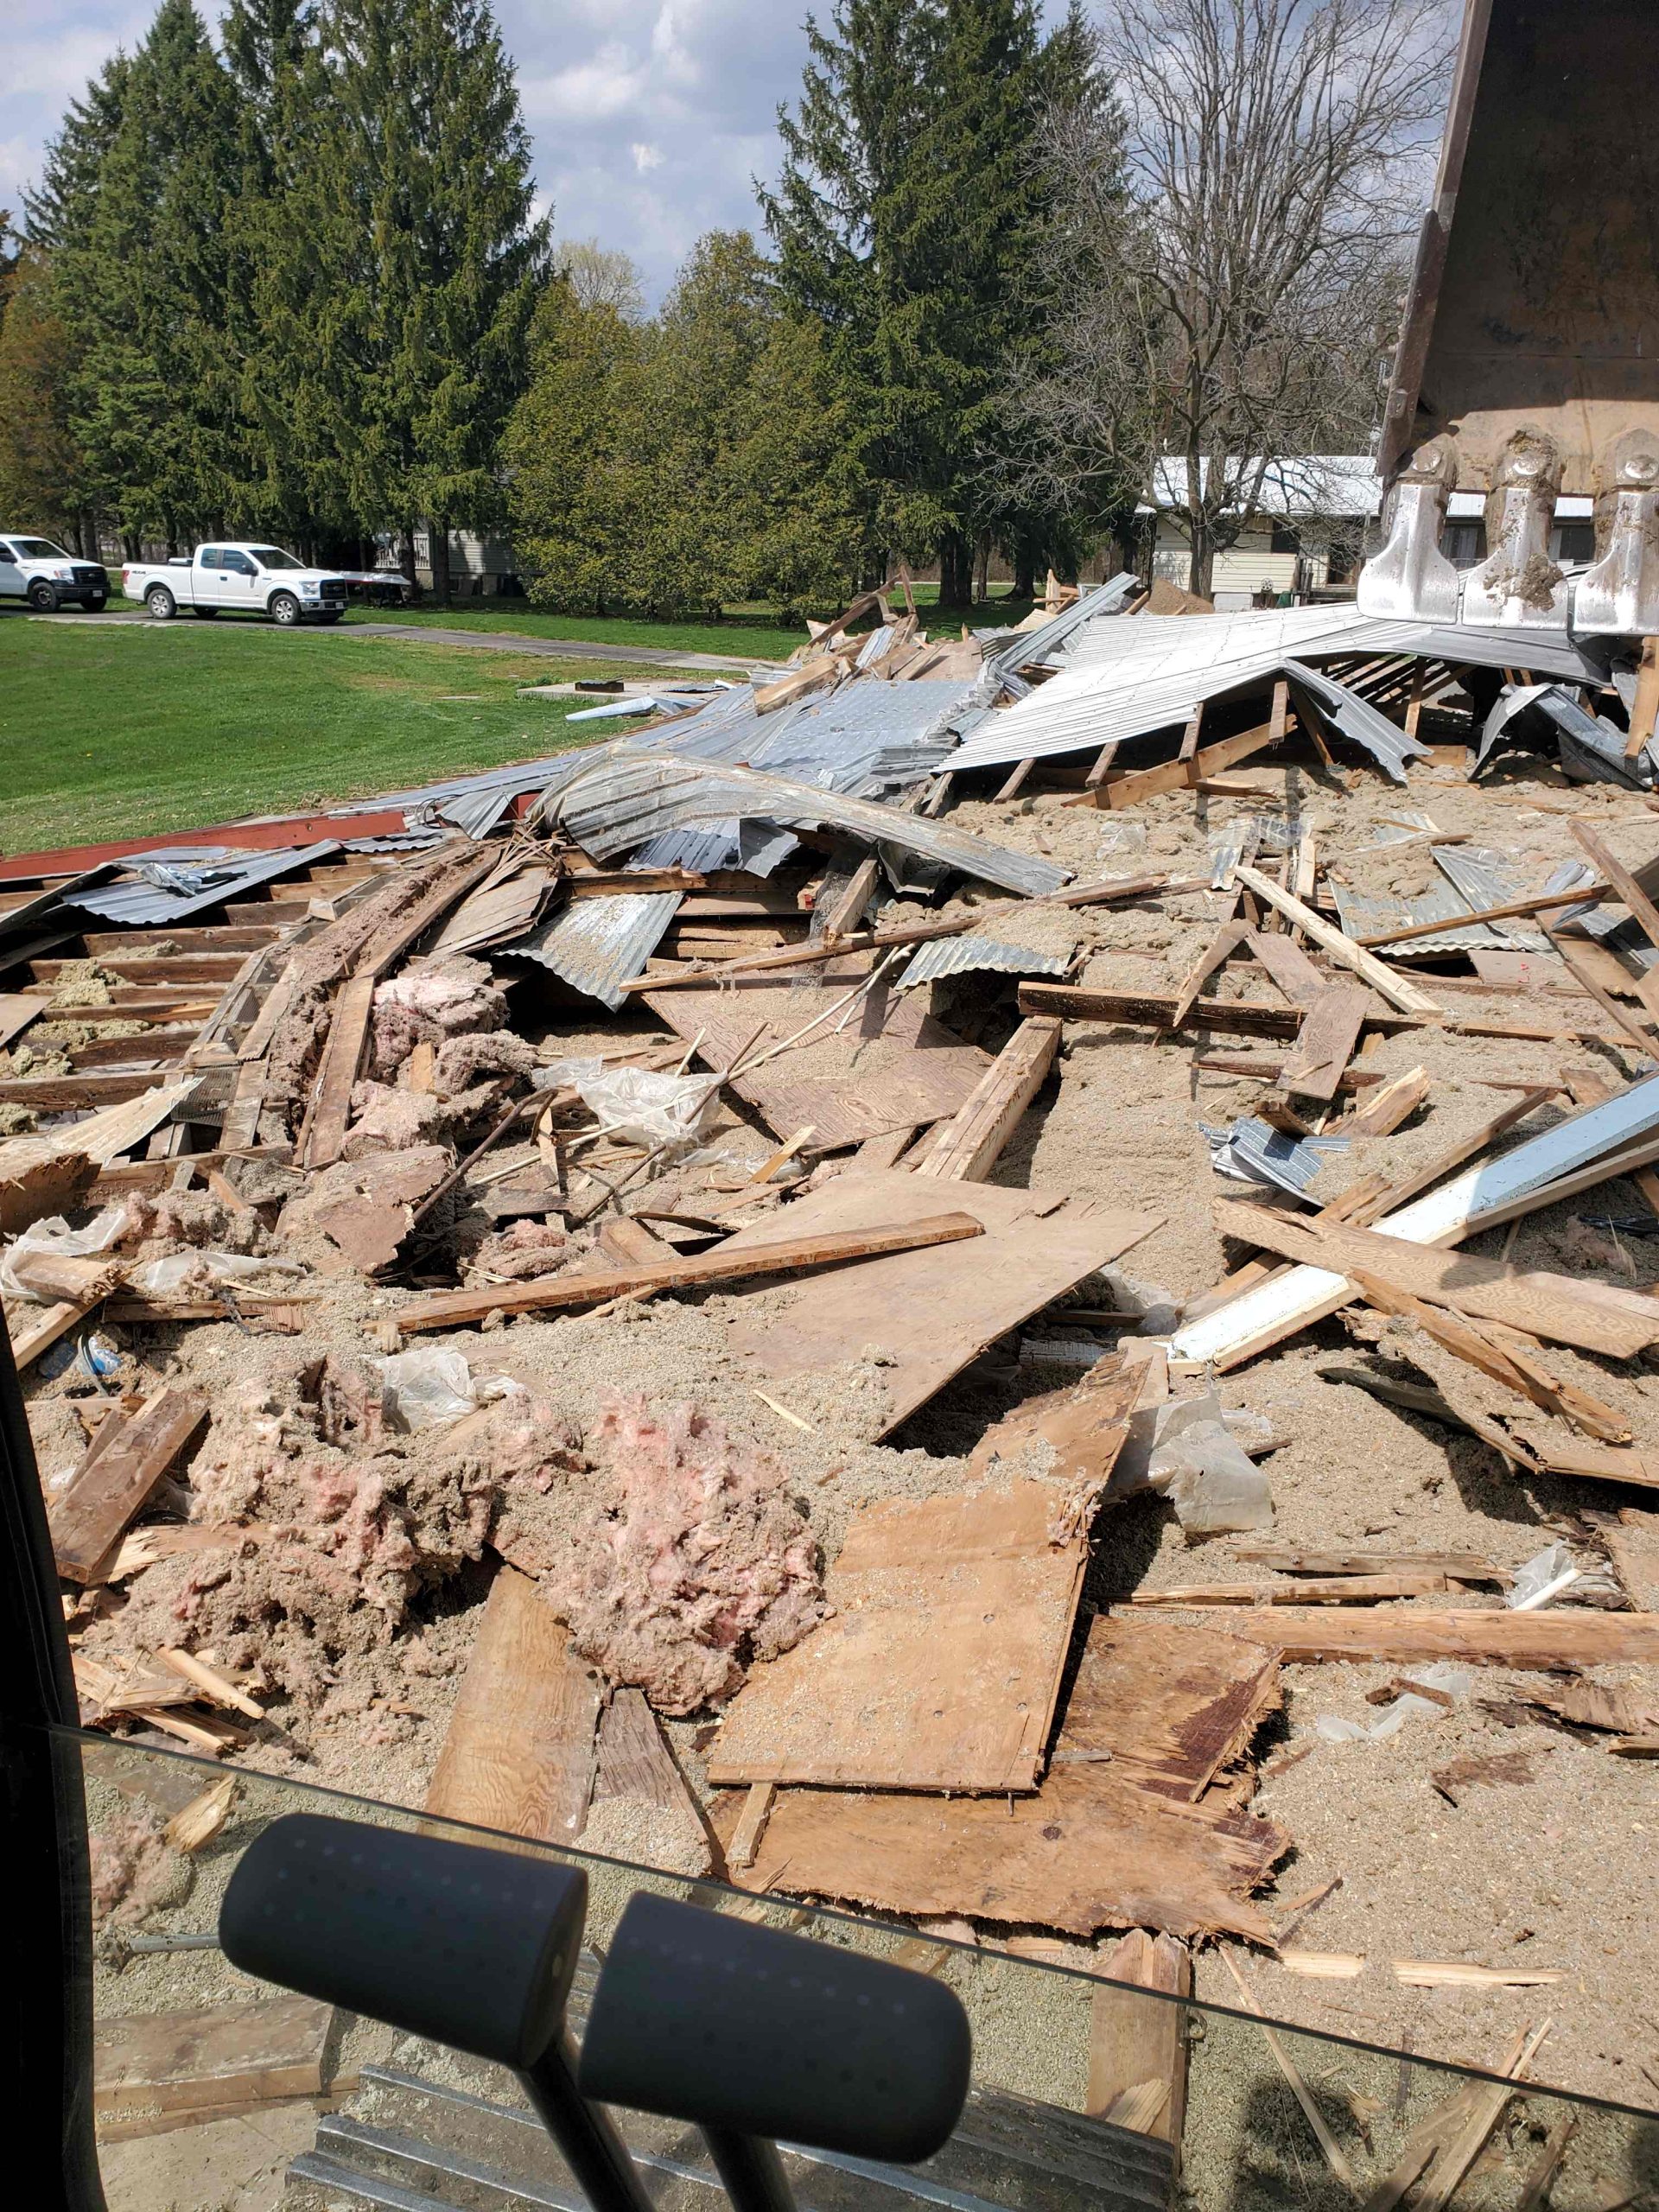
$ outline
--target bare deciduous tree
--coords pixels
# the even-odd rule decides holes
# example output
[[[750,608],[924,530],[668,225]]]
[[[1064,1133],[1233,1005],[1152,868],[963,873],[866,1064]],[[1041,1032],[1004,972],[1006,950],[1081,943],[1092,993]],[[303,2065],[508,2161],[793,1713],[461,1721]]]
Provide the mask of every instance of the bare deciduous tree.
[[[1114,92],[1057,101],[1047,114],[1039,149],[1052,209],[1039,281],[1050,308],[1043,335],[1010,370],[1008,397],[1020,434],[1016,465],[1028,492],[1082,514],[1103,515],[1133,494],[1172,516],[1191,544],[1190,586],[1207,593],[1213,558],[1261,509],[1268,481],[1317,511],[1322,487],[1297,456],[1364,448],[1395,327],[1430,143],[1437,137],[1448,64],[1446,0],[1121,0],[1100,32]]]
[[[644,319],[645,305],[639,269],[625,251],[602,247],[595,238],[561,242],[555,253],[555,264],[569,285],[579,306],[587,308],[609,307],[626,321],[637,322]]]

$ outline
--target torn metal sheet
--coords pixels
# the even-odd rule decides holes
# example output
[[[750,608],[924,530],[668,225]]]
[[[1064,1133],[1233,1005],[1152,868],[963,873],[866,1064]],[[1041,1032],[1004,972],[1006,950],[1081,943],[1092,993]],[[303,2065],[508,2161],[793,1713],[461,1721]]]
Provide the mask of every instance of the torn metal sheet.
[[[1434,862],[1449,880],[1471,913],[1520,901],[1525,894],[1519,880],[1503,866],[1504,855],[1488,849],[1469,846],[1436,846],[1431,849]],[[1516,950],[1548,951],[1548,939],[1536,925],[1517,917],[1484,924],[1498,944]]]
[[[1309,1189],[1330,1155],[1345,1150],[1350,1140],[1341,1137],[1296,1137],[1278,1130],[1256,1117],[1241,1117],[1230,1129],[1219,1130],[1200,1123],[1201,1131],[1210,1146],[1215,1171],[1230,1179],[1278,1186],[1300,1200],[1308,1201]]]
[[[797,829],[836,829],[868,843],[893,845],[967,876],[1027,897],[1060,889],[1071,873],[1035,855],[1014,852],[948,823],[747,768],[696,762],[620,747],[601,756],[547,796],[542,810],[545,818],[559,823],[583,849],[603,860],[632,850],[663,833],[734,818],[753,819]]]
[[[1398,948],[1382,948],[1383,954],[1392,949],[1416,956],[1489,950],[1509,941],[1498,938],[1489,925],[1458,922],[1471,910],[1448,881],[1414,899],[1360,893],[1332,874],[1329,880],[1344,934],[1360,941],[1434,921],[1447,921],[1447,929],[1410,940]]]
[[[1556,683],[1509,687],[1492,707],[1484,724],[1474,765],[1478,772],[1502,741],[1541,747],[1553,742],[1563,772],[1575,781],[1609,783],[1643,791],[1652,789],[1659,777],[1659,740],[1651,740],[1634,759],[1624,756],[1627,734],[1608,721],[1587,713],[1570,690]]]
[[[338,842],[327,839],[311,845],[187,865],[149,856],[128,864],[141,880],[65,894],[63,903],[81,912],[125,926],[167,925],[244,897],[257,887],[319,863],[340,851]]]
[[[1393,780],[1404,784],[1406,762],[1414,758],[1427,758],[1428,747],[1408,734],[1377,708],[1340,683],[1297,660],[1286,659],[1282,671],[1300,709],[1306,712],[1311,702],[1317,718],[1368,753]]]
[[[621,984],[639,975],[679,910],[681,893],[614,895],[572,900],[523,938],[496,949],[498,956],[535,960],[575,988],[614,1012],[627,1001]]]
[[[1285,817],[1264,814],[1237,817],[1224,824],[1210,846],[1211,887],[1218,891],[1226,887],[1237,865],[1253,865],[1260,854],[1283,855],[1297,843],[1299,832]]]
[[[1046,953],[975,933],[939,939],[918,946],[893,985],[900,992],[953,975],[980,971],[1000,972],[1023,976],[1063,977],[1071,970],[1071,957],[1057,953]]]
[[[1338,656],[1406,654],[1459,664],[1521,665],[1580,681],[1603,681],[1605,665],[1561,632],[1468,630],[1370,620],[1347,606],[1248,611],[1229,615],[1152,617],[1087,624],[1071,638],[1061,673],[969,734],[951,765],[961,771],[1089,750],[1184,724],[1202,701],[1270,684],[1290,660],[1303,664]]]
[[[1109,581],[1081,594],[1075,603],[1061,610],[1043,626],[1010,630],[983,630],[975,633],[985,652],[986,661],[1003,671],[1051,664],[1065,657],[1065,649],[1079,632],[1099,619],[1120,614],[1139,589],[1139,579],[1132,573],[1122,572]]]

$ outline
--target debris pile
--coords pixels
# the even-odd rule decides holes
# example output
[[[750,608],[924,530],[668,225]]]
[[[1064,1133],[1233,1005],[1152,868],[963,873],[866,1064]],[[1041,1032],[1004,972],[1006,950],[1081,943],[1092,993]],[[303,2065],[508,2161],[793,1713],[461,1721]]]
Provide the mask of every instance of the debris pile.
[[[1250,1944],[1273,2010],[1339,2028],[1348,1971],[1300,1974],[1291,1927],[1318,1909],[1348,1961],[1403,1954],[1357,2031],[1401,2035],[1430,1948],[1471,1952],[1444,1987],[1516,1987],[1504,1907],[1463,1878],[1485,1851],[1571,1858],[1525,1922],[1534,1979],[1606,1910],[1607,1870],[1646,1848],[1637,1792],[1659,1740],[1659,833],[1635,642],[1366,620],[1351,607],[1167,613],[1123,578],[1015,630],[929,640],[906,588],[868,596],[754,683],[654,693],[580,749],[370,805],[378,833],[218,847],[209,865],[10,863],[0,904],[0,1290],[29,1403],[86,1724],[564,1843],[589,1842],[1109,1972],[1154,1971],[1235,2002],[1233,1945]],[[1559,2007],[1554,2046],[1586,2086],[1619,2094],[1601,1990]],[[104,1836],[99,1893],[125,1926],[149,1910],[153,1836]]]

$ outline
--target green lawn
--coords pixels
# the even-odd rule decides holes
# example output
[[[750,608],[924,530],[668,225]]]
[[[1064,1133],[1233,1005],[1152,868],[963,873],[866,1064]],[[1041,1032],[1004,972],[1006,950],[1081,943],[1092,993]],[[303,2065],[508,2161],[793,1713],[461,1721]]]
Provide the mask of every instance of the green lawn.
[[[518,686],[615,675],[639,677],[641,669],[387,640],[340,641],[327,632],[188,623],[76,626],[0,614],[0,850],[12,854],[211,824],[250,814],[294,810],[531,758],[610,734],[607,722],[567,731],[564,720],[583,700],[519,698]]]

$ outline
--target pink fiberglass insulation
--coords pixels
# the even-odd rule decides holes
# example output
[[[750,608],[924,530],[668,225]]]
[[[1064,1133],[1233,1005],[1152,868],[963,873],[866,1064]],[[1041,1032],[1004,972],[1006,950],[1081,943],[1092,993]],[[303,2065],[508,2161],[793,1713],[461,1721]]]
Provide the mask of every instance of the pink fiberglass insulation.
[[[569,1626],[576,1649],[618,1684],[639,1686],[659,1711],[683,1715],[731,1695],[752,1660],[770,1658],[796,1644],[823,1615],[817,1547],[804,1515],[787,1494],[784,1471],[773,1459],[734,1443],[722,1423],[687,1402],[655,1410],[638,1397],[613,1404],[583,1439],[589,1473],[548,1502],[560,1510],[544,1516],[515,1496],[503,1502],[501,1548],[540,1574],[547,1599]]]

